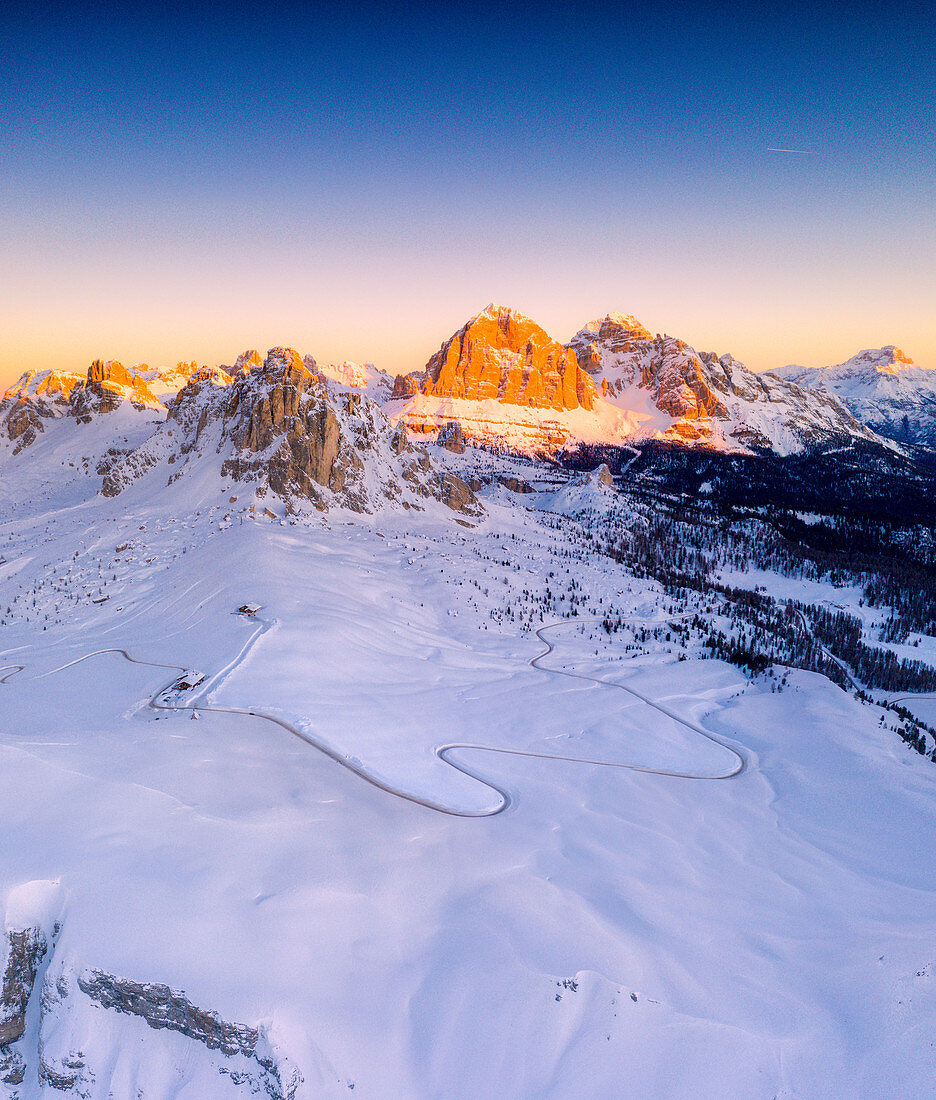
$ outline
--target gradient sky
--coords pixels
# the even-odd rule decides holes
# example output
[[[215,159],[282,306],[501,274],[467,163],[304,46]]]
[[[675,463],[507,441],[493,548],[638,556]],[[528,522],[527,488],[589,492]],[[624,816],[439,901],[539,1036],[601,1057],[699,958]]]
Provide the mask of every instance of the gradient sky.
[[[5,4],[0,23],[4,78],[0,92],[0,387],[29,367],[83,368],[94,356],[163,365],[180,359],[230,363],[243,348],[289,344],[322,360],[371,360],[391,371],[419,369],[447,336],[491,300],[514,305],[564,341],[589,318],[617,309],[705,350],[730,351],[754,368],[839,362],[861,348],[896,342],[921,365],[936,366],[936,24],[929,5],[776,4],[771,15],[732,4],[393,5],[105,4]]]

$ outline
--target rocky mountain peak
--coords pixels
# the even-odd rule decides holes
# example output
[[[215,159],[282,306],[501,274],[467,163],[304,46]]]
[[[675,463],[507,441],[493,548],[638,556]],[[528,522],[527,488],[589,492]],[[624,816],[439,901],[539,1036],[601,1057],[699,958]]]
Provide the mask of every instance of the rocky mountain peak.
[[[491,302],[468,322],[469,325],[482,318],[492,319],[505,322],[521,323],[525,322],[533,323],[528,316],[510,306],[495,302]]]
[[[104,361],[96,358],[88,369],[84,394],[72,393],[72,404],[79,403],[83,406],[78,416],[83,417],[93,412],[108,412],[119,406],[121,400],[129,400],[135,404],[158,407],[162,404],[148,383],[146,375],[151,373],[146,365],[130,370],[117,360]]]
[[[237,357],[232,372],[235,375],[247,372],[263,365],[263,360],[256,349],[249,349]]]
[[[609,355],[624,355],[640,353],[653,339],[650,333],[633,316],[610,312],[605,318],[590,321],[569,341],[569,346],[575,350],[581,367],[593,377],[602,373],[602,365]]]
[[[86,372],[68,371],[53,369],[27,371],[7,389],[3,397],[3,401],[36,400],[57,401],[63,404],[67,404],[74,386],[86,380]]]
[[[287,347],[274,347],[269,350],[265,359],[259,366],[259,371],[267,379],[293,376],[315,378],[315,360],[308,356],[311,365],[307,365],[306,358],[299,354],[295,349]],[[258,369],[255,365],[254,370]]]
[[[505,404],[559,410],[593,407],[594,385],[579,365],[574,351],[555,341],[535,322],[512,309],[492,303],[445,342],[420,375],[398,380],[393,396],[399,397],[416,392],[439,398],[455,398],[473,401],[497,400]]]

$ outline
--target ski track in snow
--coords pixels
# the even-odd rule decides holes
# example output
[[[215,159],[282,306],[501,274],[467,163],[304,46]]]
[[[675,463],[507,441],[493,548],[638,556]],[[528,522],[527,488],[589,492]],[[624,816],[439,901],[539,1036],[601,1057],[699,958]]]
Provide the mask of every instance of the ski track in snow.
[[[705,775],[633,764],[506,748],[469,742],[460,742],[437,746],[433,751],[440,760],[494,792],[500,800],[495,806],[479,810],[460,810],[414,794],[384,781],[329,745],[280,718],[255,709],[202,704],[196,700],[189,705],[177,706],[156,701],[172,687],[176,680],[171,681],[151,695],[147,705],[154,710],[225,713],[254,717],[274,723],[375,787],[388,793],[438,812],[458,817],[479,818],[496,816],[509,808],[512,800],[507,790],[449,755],[456,751],[477,751],[622,769],[649,774],[696,780],[724,780],[740,776],[747,768],[747,759],[741,751],[654,700],[625,685],[576,672],[542,666],[541,661],[555,651],[555,644],[544,637],[545,633],[570,625],[601,621],[597,619],[572,618],[545,625],[534,632],[546,648],[527,662],[529,666],[545,674],[568,677],[623,691],[684,727],[731,753],[736,759],[735,766],[720,775]],[[184,666],[136,658],[123,648],[107,648],[90,652],[38,677],[46,678],[98,655],[113,653],[134,664],[187,672]],[[274,624],[261,620],[261,626],[247,641],[233,660],[208,680],[198,696],[203,695],[236,667],[260,637]],[[0,668],[0,673],[11,669],[0,681],[1,685],[26,666],[19,665]],[[631,618],[627,622],[659,622],[646,618]]]

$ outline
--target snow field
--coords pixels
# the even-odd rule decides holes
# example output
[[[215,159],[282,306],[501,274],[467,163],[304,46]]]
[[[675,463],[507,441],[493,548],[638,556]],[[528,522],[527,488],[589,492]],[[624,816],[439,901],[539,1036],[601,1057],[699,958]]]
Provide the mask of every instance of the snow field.
[[[52,964],[165,983],[227,1019],[260,1026],[305,1079],[298,1096],[371,1097],[608,1096],[726,1097],[923,1096],[931,1088],[936,880],[920,841],[934,830],[933,767],[877,730],[877,715],[817,675],[794,673],[782,694],[717,661],[677,660],[678,643],[602,633],[593,622],[557,629],[549,665],[623,683],[741,748],[750,766],[738,778],[708,782],[465,749],[458,757],[511,792],[510,812],[479,821],[444,815],[373,787],[273,723],[243,715],[152,711],[145,702],[175,674],[94,651],[122,647],[138,658],[205,671],[202,701],[284,716],[408,791],[474,810],[492,805],[492,791],[440,761],[432,749],[454,740],[694,769],[705,775],[724,770],[727,752],[615,689],[547,675],[526,664],[537,653],[535,600],[522,626],[504,616],[552,575],[556,598],[586,619],[613,612],[665,624],[672,611],[654,584],[617,574],[607,560],[568,558],[569,539],[493,496],[487,519],[471,531],[433,517],[330,515],[295,525],[248,516],[246,494],[226,486],[216,505],[179,512],[145,484],[117,501],[76,501],[65,515],[6,515],[0,545],[11,569],[0,578],[0,605],[16,607],[1,633],[0,665],[24,664],[0,689],[0,798],[5,842],[0,853],[0,892],[17,921],[34,908],[25,883],[59,883],[62,927]],[[81,1046],[96,1073],[93,1096],[238,1097],[248,1093],[197,1043],[102,1009],[78,992],[56,1018],[55,1049]],[[231,613],[244,601],[262,605],[256,621]],[[101,584],[112,598],[98,606],[87,601]]]

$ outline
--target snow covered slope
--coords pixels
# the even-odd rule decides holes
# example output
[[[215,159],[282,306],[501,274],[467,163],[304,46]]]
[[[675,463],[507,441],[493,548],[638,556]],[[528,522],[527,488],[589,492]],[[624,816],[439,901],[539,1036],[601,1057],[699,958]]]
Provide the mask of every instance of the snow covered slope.
[[[379,369],[372,363],[358,363],[347,361],[335,364],[317,364],[317,372],[330,383],[330,389],[336,392],[343,390],[360,392],[379,402],[388,399],[393,388],[394,380],[390,375]]]
[[[789,366],[771,373],[813,392],[833,394],[860,420],[880,434],[901,441],[936,449],[936,369],[919,367],[897,347],[891,345],[876,349],[863,350],[843,363],[825,368],[808,368]]]
[[[598,531],[624,502],[597,476],[542,496],[543,514],[503,503],[511,494],[492,488],[478,526],[463,528],[436,511],[385,511],[375,518],[339,508],[301,517],[232,510],[194,470],[175,482],[143,475],[117,497],[39,498],[15,511],[36,446],[5,466],[0,486],[0,818],[0,1089],[19,1100],[206,1100],[354,1098],[653,1096],[672,1098],[926,1096],[936,1071],[936,876],[919,843],[936,829],[936,767],[878,729],[879,714],[817,675],[790,672],[786,688],[661,643],[674,615],[672,597],[590,550],[586,532],[562,517],[589,514]],[[545,591],[579,621],[522,632],[515,614]],[[597,625],[607,615],[633,624],[612,636]],[[638,642],[647,629],[660,633],[660,645]]]

